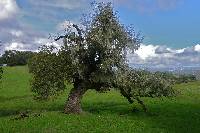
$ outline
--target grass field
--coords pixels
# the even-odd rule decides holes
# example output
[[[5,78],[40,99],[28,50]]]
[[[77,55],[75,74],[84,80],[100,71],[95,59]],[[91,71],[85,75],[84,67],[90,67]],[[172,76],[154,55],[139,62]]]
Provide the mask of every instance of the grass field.
[[[130,105],[118,92],[114,91],[100,94],[93,91],[88,91],[82,101],[82,105],[85,113],[81,115],[67,115],[62,113],[64,104],[67,96],[67,91],[57,98],[57,99],[46,102],[38,102],[33,100],[33,95],[30,91],[29,81],[31,77],[28,71],[27,67],[8,67],[4,69],[4,76],[2,86],[0,90],[0,133],[8,133],[12,132],[27,133],[31,132],[40,133],[52,133],[56,132],[60,133],[78,132],[82,133],[95,132],[102,132],[109,133],[111,132],[150,133],[200,133],[200,82],[195,82],[186,84],[176,85],[175,88],[179,90],[180,94],[176,98],[166,99],[168,98],[160,99],[144,99],[145,102],[149,109],[150,113],[144,113],[138,104]],[[19,117],[20,112],[24,112],[27,111],[29,117],[22,119],[14,119]]]

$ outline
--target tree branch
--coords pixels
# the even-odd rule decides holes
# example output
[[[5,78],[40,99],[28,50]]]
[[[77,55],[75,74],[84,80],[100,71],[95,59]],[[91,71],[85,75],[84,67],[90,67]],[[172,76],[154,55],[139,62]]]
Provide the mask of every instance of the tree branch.
[[[82,30],[78,27],[79,26],[75,24],[71,25],[76,29],[80,38],[82,39]],[[57,41],[63,38],[67,38],[68,36],[68,34],[60,36],[59,36],[53,40]]]
[[[147,108],[142,100],[141,100],[137,97],[133,99],[135,99],[137,100],[137,101],[142,107],[145,112],[147,112]]]

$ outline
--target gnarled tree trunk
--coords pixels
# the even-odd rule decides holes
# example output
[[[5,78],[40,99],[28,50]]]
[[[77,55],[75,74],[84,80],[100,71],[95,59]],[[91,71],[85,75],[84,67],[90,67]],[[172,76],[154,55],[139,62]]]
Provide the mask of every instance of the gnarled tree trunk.
[[[69,97],[68,95],[68,99],[67,101],[64,109],[64,113],[68,114],[72,113],[70,114],[80,114],[82,112],[81,103],[82,96],[84,95],[87,90],[81,87],[82,86],[76,86],[78,87],[74,87],[70,92]]]

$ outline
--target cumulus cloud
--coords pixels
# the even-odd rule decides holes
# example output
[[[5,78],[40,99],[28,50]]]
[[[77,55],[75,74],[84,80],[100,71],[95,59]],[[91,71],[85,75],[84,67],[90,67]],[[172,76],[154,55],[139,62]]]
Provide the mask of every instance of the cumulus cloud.
[[[15,0],[1,0],[0,3],[0,21],[2,21],[6,19],[8,19],[14,16],[18,12],[18,8],[17,4]]]
[[[24,11],[20,8],[19,7],[17,2],[15,1],[17,0],[0,0],[0,46],[1,44],[0,50],[0,54],[4,54],[2,53],[6,50],[33,50],[33,51],[37,50],[40,45],[44,45],[51,42],[52,41],[47,39],[48,38],[49,34],[49,32],[44,31],[36,29],[35,29],[33,25],[25,23],[22,19],[23,14],[24,16]],[[41,40],[39,39],[43,38],[47,40],[42,42],[34,41],[37,40]],[[47,3],[49,2],[47,1],[46,1]]]
[[[22,51],[26,49],[24,49],[24,44],[19,42],[12,42],[11,44],[6,46],[5,49],[6,50],[18,50]]]
[[[200,44],[197,44],[194,48],[195,51],[200,52]]]
[[[166,47],[168,46],[158,46],[155,50],[155,54],[160,54],[167,53],[171,53],[173,51],[169,48]]]
[[[158,46],[148,45],[146,45],[142,44],[139,49],[135,52],[140,58],[144,60],[149,57],[153,57],[156,56],[155,50],[159,47]]]
[[[192,47],[189,47],[180,49],[176,49],[168,48],[167,46],[153,45],[146,45],[142,44],[140,49],[139,49],[133,54],[129,54],[128,57],[130,65],[134,67],[159,68],[169,67],[173,68],[183,66],[196,66],[200,67],[200,49],[199,51],[200,45],[198,44]]]
[[[48,44],[52,43],[51,40],[48,40],[49,34],[58,32],[63,29],[66,25],[66,23],[62,23],[66,18],[73,21],[78,21],[80,17],[81,12],[87,6],[88,6],[89,1],[85,0],[47,0],[42,0],[38,1],[32,0],[23,1],[23,4],[19,6],[19,1],[15,0],[0,0],[0,44],[1,42],[0,53],[2,54],[4,50],[9,50],[13,49],[20,50],[37,50],[40,45],[44,44]],[[38,39],[40,41],[34,41]],[[54,42],[53,44],[57,46]],[[43,41],[40,39],[43,38]]]
[[[22,37],[24,35],[23,31],[19,30],[12,30],[10,31],[11,35],[18,37]]]
[[[53,46],[57,48],[60,48],[62,44],[62,41],[57,41],[57,42],[49,40],[50,39],[42,38],[38,38],[34,40],[35,43],[40,45]]]

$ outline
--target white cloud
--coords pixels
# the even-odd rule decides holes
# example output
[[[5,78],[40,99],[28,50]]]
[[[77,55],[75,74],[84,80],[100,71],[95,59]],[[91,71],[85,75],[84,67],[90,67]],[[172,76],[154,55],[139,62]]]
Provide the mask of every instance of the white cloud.
[[[49,34],[39,30],[35,30],[31,25],[27,25],[27,23],[23,22],[23,19],[21,19],[23,11],[18,6],[17,0],[0,0],[0,38],[1,46],[0,51],[1,55],[6,50],[21,50],[19,51],[27,50],[31,50],[35,51],[39,46],[40,44],[34,42],[34,39],[37,38],[42,37],[44,38]]]
[[[28,43],[30,42],[17,41],[13,41],[9,43],[7,43],[5,44],[5,48],[3,49],[7,50],[11,50],[26,51],[38,51],[38,48],[43,45],[51,46],[49,45],[51,45],[59,49],[61,45],[59,44],[62,42],[57,42],[49,40],[50,39],[42,38],[34,38],[30,44]]]
[[[147,45],[142,44],[139,49],[135,52],[140,58],[144,60],[149,57],[153,57],[156,56],[155,51],[158,47],[159,46]]]
[[[5,47],[6,50],[24,50],[24,44],[22,43],[16,42],[12,42],[10,45]]]
[[[23,32],[19,30],[11,30],[10,33],[14,36],[19,37],[23,36]]]
[[[181,48],[183,49],[179,49],[175,50],[175,53],[183,53],[185,49],[186,48]]]
[[[165,46],[161,46],[157,45],[156,46],[152,45],[146,45],[142,44],[140,49],[133,54],[129,54],[127,57],[131,66],[136,67],[138,66],[144,68],[144,67],[149,68],[158,68],[171,67],[171,68],[183,66],[199,66],[200,68],[200,45],[198,44],[194,46],[180,49],[175,49],[169,48]]]
[[[194,46],[195,51],[200,52],[200,44],[196,44],[198,45]]]
[[[17,4],[15,0],[0,0],[0,21],[3,20],[13,17],[18,12],[18,8]]]
[[[35,43],[41,45],[39,46],[44,45],[51,46],[51,45],[59,49],[61,46],[61,42],[57,41],[57,42],[44,38],[36,38],[35,41]]]

